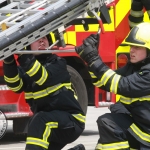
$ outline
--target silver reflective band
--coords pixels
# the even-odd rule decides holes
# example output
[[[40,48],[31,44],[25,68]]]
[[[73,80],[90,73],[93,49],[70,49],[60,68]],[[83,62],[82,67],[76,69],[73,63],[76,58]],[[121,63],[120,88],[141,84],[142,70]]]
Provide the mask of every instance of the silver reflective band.
[[[26,143],[27,144],[31,144],[40,146],[46,148],[44,149],[48,149],[49,143],[46,141],[36,138],[28,137]]]
[[[143,11],[135,11],[131,10],[130,12],[130,16],[131,15],[135,17],[142,17],[144,15]]]
[[[120,96],[120,100],[121,102],[126,104],[130,104],[137,101],[150,101],[150,95],[146,95],[148,96],[145,96],[137,98],[132,98],[128,97]]]
[[[119,149],[117,150],[121,149],[119,150],[129,148],[129,146],[128,141],[123,141],[125,142],[117,142],[109,144],[99,144],[96,146],[96,150],[116,150]]]
[[[117,90],[119,81],[121,77],[120,75],[115,74],[113,78],[111,83],[110,92],[112,92],[116,94],[117,94]]]

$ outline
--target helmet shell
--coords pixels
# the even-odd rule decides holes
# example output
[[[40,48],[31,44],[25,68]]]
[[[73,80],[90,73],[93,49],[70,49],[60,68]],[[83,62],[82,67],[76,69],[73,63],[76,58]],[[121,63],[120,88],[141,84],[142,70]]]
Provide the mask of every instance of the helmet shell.
[[[148,49],[150,49],[150,23],[146,22],[142,22],[144,23],[141,23],[136,26],[132,28],[125,40],[124,44],[136,46],[144,47]]]

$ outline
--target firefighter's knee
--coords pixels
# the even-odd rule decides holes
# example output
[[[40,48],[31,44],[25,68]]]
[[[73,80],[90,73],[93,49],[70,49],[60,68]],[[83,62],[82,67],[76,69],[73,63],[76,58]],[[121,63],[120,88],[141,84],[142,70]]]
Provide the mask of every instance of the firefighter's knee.
[[[31,120],[29,125],[35,125],[33,124],[40,125],[38,124],[44,121],[42,121],[43,119],[42,120],[43,116],[42,112],[40,112],[36,114],[32,117],[32,120]]]
[[[97,123],[99,126],[103,126],[104,122],[107,122],[107,120],[109,113],[108,115],[107,113],[103,115],[98,117],[97,122]]]
[[[43,112],[38,112],[40,113],[35,114],[32,118],[28,126],[28,132],[31,133],[35,132],[39,132],[39,128],[44,129],[45,126],[45,122],[44,117],[42,113]]]

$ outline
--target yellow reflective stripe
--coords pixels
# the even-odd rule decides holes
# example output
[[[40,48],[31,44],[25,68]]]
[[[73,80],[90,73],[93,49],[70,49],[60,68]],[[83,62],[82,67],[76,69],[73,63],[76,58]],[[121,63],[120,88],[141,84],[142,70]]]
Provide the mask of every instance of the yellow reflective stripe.
[[[102,84],[105,85],[109,79],[113,74],[114,74],[116,73],[112,70],[110,69],[106,71],[103,75],[101,79]]]
[[[58,122],[49,122],[47,123],[46,124],[46,128],[43,135],[43,140],[46,141],[47,141],[49,136],[50,136],[51,130],[53,128],[58,128]]]
[[[10,78],[4,75],[4,78],[6,82],[10,83],[14,83],[18,81],[20,79],[19,74],[18,75],[14,76],[16,77]]]
[[[23,82],[21,78],[20,81],[20,82],[19,86],[15,87],[9,87],[8,85],[8,88],[15,92],[19,91],[22,87],[23,86]]]
[[[70,86],[64,86],[69,90],[70,90],[74,93],[74,97],[77,101],[78,99],[78,95],[77,97],[76,93],[73,88],[69,85]]]
[[[138,101],[139,98],[132,98],[121,96],[120,95],[120,100],[121,102],[126,104],[130,104],[136,101]]]
[[[48,141],[48,137],[50,136],[51,130],[48,125],[47,127],[46,125],[46,128],[43,135],[43,139],[44,141]]]
[[[29,76],[31,76],[35,75],[41,66],[41,64],[36,60],[32,68],[26,72]]]
[[[36,99],[47,96],[48,95],[56,91],[64,86],[68,86],[66,87],[70,86],[71,88],[71,83],[66,83],[62,84],[58,84],[54,86],[46,88],[46,89],[36,92],[25,92],[25,99],[32,99],[30,98]]]
[[[82,52],[83,54],[83,49],[79,54],[81,57]]]
[[[97,150],[113,150],[122,149],[129,148],[129,146],[128,141],[123,141],[125,142],[117,142],[109,144],[97,144],[96,149]]]
[[[110,88],[110,92],[114,92],[113,93],[117,94],[117,90],[119,81],[121,77],[120,75],[115,74],[112,80],[111,87]]]
[[[137,98],[131,98],[122,96],[121,95],[119,100],[123,103],[128,104],[130,104],[137,101],[150,101],[150,95],[146,95],[148,96],[145,96]]]
[[[140,17],[144,16],[144,12],[142,11],[135,11],[131,10],[130,13],[131,16],[136,17]]]
[[[101,87],[103,85],[101,81],[102,80],[98,81],[92,84],[98,87]]]
[[[68,89],[73,90],[71,86],[71,83],[67,83],[69,84],[62,84]]]
[[[74,117],[81,122],[84,122],[85,124],[85,116],[84,116],[81,114],[72,114],[73,116]]]
[[[94,74],[93,72],[89,72],[90,76],[93,78],[97,78]]]
[[[44,83],[48,76],[48,74],[44,67],[42,65],[42,74],[41,78],[37,81],[35,82],[39,85],[42,85]]]
[[[135,134],[143,140],[149,142],[150,142],[150,135],[141,131],[137,126],[133,123],[130,127]]]
[[[25,92],[25,99],[29,99],[33,98],[33,93],[31,92]]]
[[[139,24],[140,23],[135,23],[130,21],[131,20],[127,20],[129,21],[129,24],[132,28],[133,27]]]
[[[36,138],[31,137],[27,137],[27,139],[26,144],[30,144],[40,146],[46,148],[44,149],[48,149],[49,143],[43,140]]]
[[[45,124],[51,128],[58,128],[58,122],[49,122]]]

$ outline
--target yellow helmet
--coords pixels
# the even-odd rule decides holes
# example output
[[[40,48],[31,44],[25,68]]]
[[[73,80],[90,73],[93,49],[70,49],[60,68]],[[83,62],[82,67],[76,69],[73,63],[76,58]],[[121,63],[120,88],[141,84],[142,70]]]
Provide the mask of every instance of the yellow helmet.
[[[127,37],[125,40],[125,44],[129,45],[138,46],[144,47],[149,49],[150,51],[150,23],[146,22],[142,22],[144,23],[141,23],[136,26],[132,28]]]

